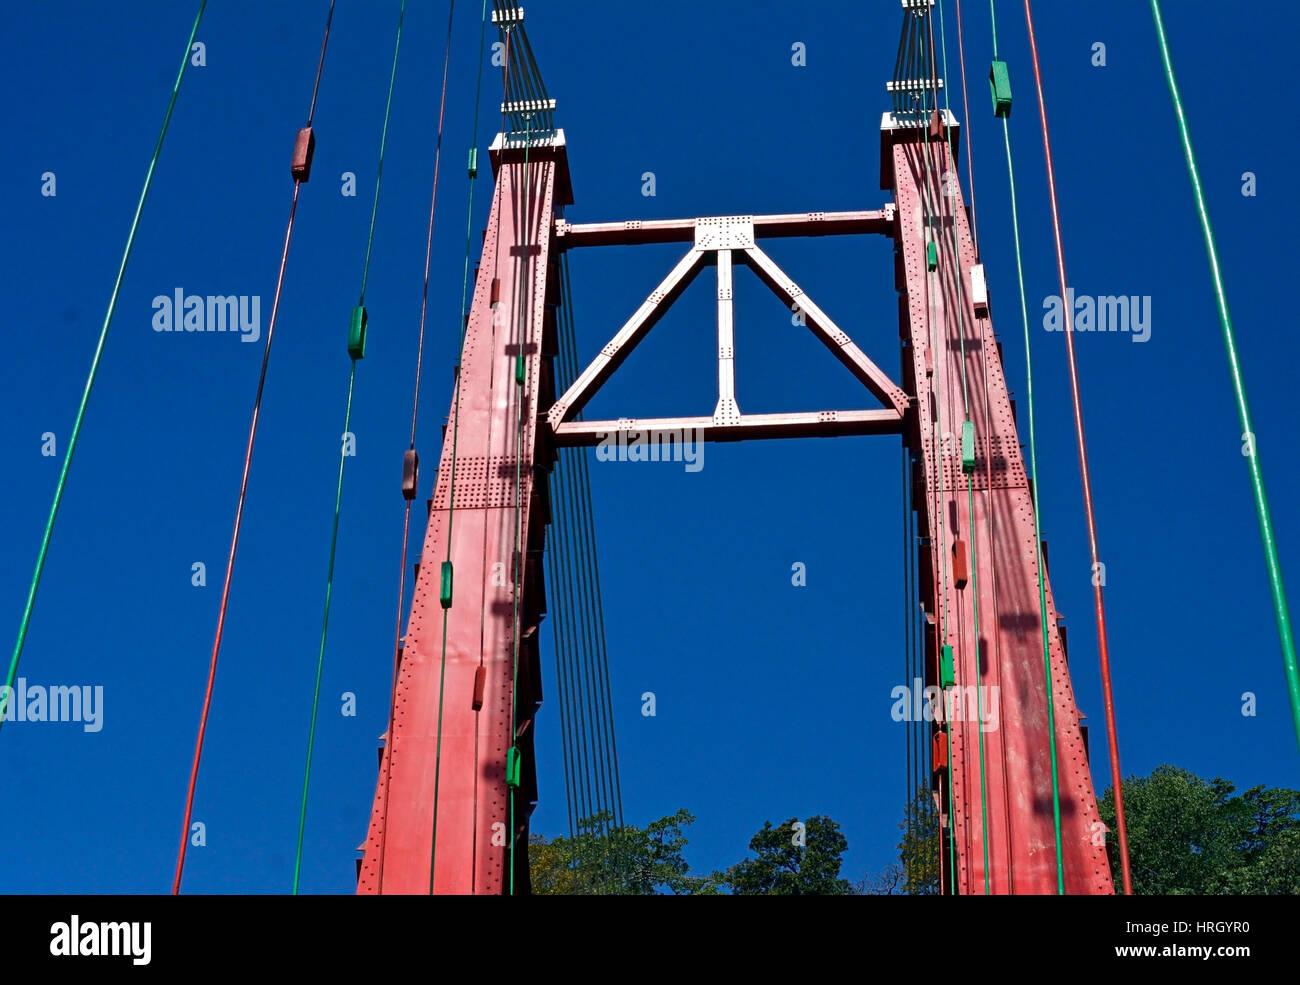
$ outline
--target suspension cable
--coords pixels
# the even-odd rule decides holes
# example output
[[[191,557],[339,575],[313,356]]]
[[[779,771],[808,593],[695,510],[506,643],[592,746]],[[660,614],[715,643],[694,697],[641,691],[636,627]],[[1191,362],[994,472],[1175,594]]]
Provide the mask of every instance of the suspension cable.
[[[401,0],[392,65],[382,128],[375,186],[357,308],[354,312],[352,324],[360,328],[356,337],[349,335],[350,370],[328,563],[321,632],[306,755],[294,867],[292,895],[298,895],[309,788],[329,619],[338,540],[345,465],[347,459],[357,362],[364,354],[366,316],[365,299],[382,179],[384,157],[404,18],[405,0]]]
[[[525,378],[524,340],[526,319],[532,316],[531,305],[526,302],[532,295],[525,288],[529,252],[524,248],[520,262],[520,275],[515,282],[516,366],[515,507],[515,540],[513,558],[514,577],[513,606],[513,661],[511,694],[512,712],[511,750],[514,754],[514,769],[519,770],[518,733],[518,675],[522,628],[521,623],[520,597],[523,589],[523,501],[522,470],[523,446],[523,398]],[[523,191],[522,210],[524,219],[522,229],[523,247],[527,246],[529,225],[532,220],[532,187],[529,165],[532,137],[532,118],[528,115],[522,173]],[[517,831],[516,820],[516,794],[518,783],[510,783],[508,778],[510,821],[509,850],[509,894],[514,896]]]
[[[473,216],[473,198],[477,169],[473,167],[468,171],[470,180],[467,209],[465,259],[462,285],[460,338],[454,376],[451,459],[447,505],[447,547],[444,560],[447,570],[451,569],[452,538],[454,514],[461,390],[461,368],[468,325],[468,313],[465,306],[467,297]],[[438,826],[442,730],[445,700],[446,639],[452,602],[443,608],[441,634],[439,692],[436,741],[429,881],[429,892],[433,894]],[[487,0],[483,0],[481,14],[478,67],[475,93],[471,153],[471,160],[476,160],[485,33],[487,18]]]
[[[939,618],[936,635],[936,678],[942,687],[943,652],[948,636],[947,595],[948,550],[945,531],[945,479],[942,444],[943,396],[940,388],[935,386],[936,412],[939,426],[933,436],[934,469],[938,479],[932,518],[937,516],[939,537],[937,564],[940,576],[941,605],[936,605],[936,614]],[[922,234],[928,251],[931,221],[928,200],[930,180],[930,163],[927,104],[923,88],[916,121],[923,129],[923,188],[921,197],[923,226]],[[950,879],[955,894],[960,894],[956,865],[955,831],[953,826],[954,784],[952,773],[952,733],[950,708],[944,708],[944,721],[947,734],[948,755]],[[925,284],[927,316],[927,344],[934,350],[935,311],[931,272],[927,269]],[[924,38],[918,39],[924,64]],[[943,358],[942,351],[932,359]]]
[[[1041,510],[1039,502],[1031,348],[1014,172],[1007,116],[1002,116],[1002,122],[1010,191],[1011,214],[1025,347],[1030,460],[1030,483],[1033,506],[1037,581],[1047,701],[1049,749],[1051,767],[1055,854],[1059,895],[1064,893],[1064,872],[1061,839],[1059,781],[1059,768],[1055,737],[1054,695],[1050,657],[1041,526]],[[997,60],[995,0],[990,0],[990,12],[993,19],[993,60]]]
[[[69,439],[41,542],[36,563],[30,584],[15,646],[5,679],[5,687],[0,699],[0,729],[8,716],[8,703],[28,632],[38,587],[46,561],[56,519],[66,486],[71,462],[80,434],[92,389],[96,379],[102,355],[145,203],[160,156],[163,144],[178,97],[181,84],[190,59],[191,49],[208,0],[201,0],[170,95],[160,130],[143,183],[88,374]]]
[[[421,382],[433,234],[440,166],[455,0],[450,0],[439,110],[439,117],[426,244],[426,252],[412,404],[411,427],[408,456],[404,457],[403,495],[404,503],[404,516],[394,641],[392,678],[381,780],[380,811],[385,823],[378,847],[378,892],[382,896],[387,833],[386,820],[391,771],[392,739],[402,647],[402,619],[405,608],[405,588],[412,502],[418,492],[418,459],[415,455],[418,411]],[[411,461],[412,469],[408,488],[405,468],[407,457]],[[476,175],[470,173],[471,183]]]
[[[912,816],[912,807],[919,791],[919,786],[913,746],[917,734],[910,712],[915,703],[910,698],[915,681],[911,645],[911,573],[909,547],[910,526],[907,513],[908,449],[904,442],[901,447],[901,466],[900,470],[903,585],[903,635],[905,695],[909,695],[905,735],[906,763],[904,812],[905,834],[908,839],[913,835]],[[904,885],[911,885],[911,859],[909,854],[903,854]]]
[[[1239,421],[1249,452],[1247,456],[1253,495],[1265,554],[1271,593],[1280,640],[1291,709],[1298,742],[1300,742],[1300,678],[1290,617],[1272,525],[1266,489],[1258,456],[1243,377],[1238,358],[1235,337],[1220,268],[1215,240],[1206,205],[1186,119],[1176,81],[1158,0],[1152,0],[1151,6],[1167,82],[1169,87],[1210,264],[1215,297],[1236,400]],[[1115,782],[1117,808],[1120,803],[1118,778]]]
[[[985,896],[991,892],[988,834],[988,802],[985,748],[981,706],[982,678],[979,643],[978,564],[974,517],[973,476],[967,471],[968,517],[970,529],[970,556],[971,596],[973,608],[973,653],[976,693],[976,722],[977,726],[982,819],[981,836],[984,858],[984,882]],[[965,336],[965,309],[962,296],[962,281],[955,215],[951,224],[954,280],[956,290],[959,351],[963,416],[963,445],[968,424],[973,437],[973,423],[969,407]],[[935,82],[933,96],[936,113],[938,106],[938,64],[936,59],[932,16],[927,16],[927,23],[932,78]],[[948,97],[945,91],[945,114],[943,120],[944,145],[950,148]],[[946,191],[933,196],[940,200],[940,212],[944,207],[941,200],[951,197]],[[929,155],[930,130],[926,127],[927,159]],[[943,29],[942,6],[940,2],[941,33]],[[959,461],[965,451],[958,448]]]
[[[623,821],[612,722],[608,718],[608,681],[593,528],[590,513],[589,477],[582,449],[558,449],[552,497],[556,587],[556,642],[557,672],[561,681],[562,718],[568,723],[563,737],[575,768],[573,813],[579,835],[598,837],[606,866],[598,872],[595,887],[585,878],[580,885],[609,891],[614,872],[610,864],[610,836]],[[576,375],[577,362],[567,257],[559,255],[559,303],[557,319],[559,380],[557,390]],[[578,872],[576,851],[569,864]]]
[[[187,795],[182,836],[172,888],[172,895],[179,894],[188,841],[194,795],[216,672],[245,501],[254,445],[267,372],[301,185],[306,178],[306,174],[295,171],[293,192],[254,404],[250,424],[230,547],[228,555],[210,664]],[[309,111],[306,130],[311,129],[336,0],[331,0],[326,22]]]
[[[617,835],[624,823],[608,661],[608,650],[604,623],[594,519],[590,491],[590,478],[586,449],[574,448],[567,452],[576,465],[575,480],[571,487],[572,514],[575,521],[582,588],[579,603],[590,631],[591,645],[587,652],[588,693],[595,720],[593,732],[601,744],[600,752],[605,798],[600,811],[611,815],[604,827],[605,848],[608,859],[611,838]],[[561,318],[559,322],[561,334],[560,343],[568,351],[568,362],[576,374],[578,366],[572,295],[572,281],[568,271],[567,255],[562,253],[560,261]]]
[[[1073,334],[1073,312],[1065,301],[1068,291],[1058,200],[1038,51],[1029,0],[1023,0],[1041,123],[1057,269],[1065,317],[1065,338],[1082,488],[1093,575],[1094,605],[1098,636],[1099,658],[1120,844],[1122,877],[1126,895],[1132,893],[1131,876],[1123,800],[1122,781],[1109,662],[1102,579],[1098,577],[1099,550]],[[1060,838],[1058,815],[1058,843]]]
[[[966,150],[970,196],[969,225],[976,261],[980,259],[975,201],[976,193],[973,175],[973,141],[970,120],[960,0],[956,0],[956,11],[964,118],[967,122]],[[982,337],[980,343],[984,419],[989,432],[984,436],[986,489],[990,494],[993,487],[992,455],[993,449],[991,397],[989,388],[990,366],[988,347]],[[997,525],[995,510],[991,508],[986,511],[989,546],[988,569],[995,626],[999,619],[997,555],[995,550]],[[995,633],[992,637],[991,666],[997,668],[997,680],[995,688],[995,700],[1002,706],[1001,672],[1002,666],[999,651],[1000,637]],[[1009,890],[1014,886],[1014,867],[1008,853],[1007,878]],[[943,43],[943,70],[947,78],[946,39]],[[1006,771],[1006,746],[1004,742],[1001,747],[1004,776]],[[941,40],[944,36],[944,17],[942,3],[940,9]],[[956,251],[956,229],[954,225],[954,251]],[[977,309],[974,313],[977,324],[980,318]],[[950,97],[945,89],[945,106]],[[1009,843],[1010,833],[1008,825],[1007,836]],[[993,335],[990,325],[988,335]]]
[[[979,552],[975,537],[975,498],[974,463],[968,473],[963,462],[962,469],[966,474],[966,511],[970,524],[970,566],[972,619],[975,627],[974,642],[975,674],[975,724],[979,734],[980,809],[982,813],[982,840],[984,844],[984,896],[992,892],[989,871],[988,827],[988,781],[984,745],[983,696],[983,674],[979,648]],[[958,245],[955,196],[951,194],[939,195],[940,200],[947,199],[952,210],[953,281],[957,289],[957,338],[962,367],[962,450],[957,451],[959,456],[965,456],[965,431],[969,429],[971,436],[971,451],[973,455],[975,426],[972,420],[966,369],[966,306],[962,298],[961,250]],[[939,27],[944,56],[944,76],[948,75],[948,43],[944,29],[944,5],[939,3]],[[948,118],[951,114],[948,91],[944,89],[944,144],[952,148]],[[932,61],[935,54],[935,30],[930,17],[930,50]],[[985,410],[988,406],[988,379],[986,375],[984,380]],[[935,88],[935,104],[939,103],[939,90]],[[985,429],[990,424],[985,412]],[[996,599],[993,614],[997,620]],[[956,175],[952,175],[953,182],[960,182]],[[989,549],[992,564],[992,540]],[[971,151],[967,148],[967,161]],[[997,665],[996,658],[990,664]]]

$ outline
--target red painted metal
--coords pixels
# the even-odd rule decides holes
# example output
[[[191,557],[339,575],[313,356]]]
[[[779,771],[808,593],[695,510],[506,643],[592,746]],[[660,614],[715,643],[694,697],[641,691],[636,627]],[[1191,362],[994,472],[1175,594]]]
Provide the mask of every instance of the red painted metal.
[[[291,175],[296,182],[308,182],[315,148],[314,130],[310,125],[299,129],[296,139],[291,165]]]
[[[381,775],[388,777],[387,796],[378,788],[357,887],[360,894],[500,894],[508,887],[509,840],[515,837],[515,892],[528,891],[527,830],[536,788],[532,719],[541,698],[536,631],[545,605],[539,560],[546,522],[545,488],[534,483],[534,465],[546,465],[548,442],[539,442],[538,410],[553,394],[543,333],[555,331],[547,290],[555,210],[567,203],[568,175],[562,132],[534,140],[525,166],[522,141],[497,139],[491,154],[497,181],[470,316],[456,394],[453,398],[423,549],[425,563],[416,580]],[[522,502],[523,543],[517,733],[512,722],[516,513]],[[516,797],[516,829],[511,833],[505,769],[507,750],[514,744],[523,752],[523,776]],[[456,593],[447,614],[445,675],[442,662],[444,612],[439,603],[440,561],[447,555],[449,538]],[[522,351],[527,372],[522,387],[514,381],[514,361]],[[452,441],[456,443],[455,501],[451,502]],[[492,281],[499,278],[500,306],[491,306]],[[523,439],[516,443],[516,414],[522,409]],[[475,707],[480,675],[482,707]]]
[[[919,459],[918,530],[931,547],[923,551],[921,597],[929,619],[927,684],[936,684],[939,646],[953,645],[957,693],[973,698],[976,683],[985,689],[985,712],[958,706],[950,724],[953,803],[949,804],[946,772],[935,774],[934,789],[948,823],[943,834],[955,840],[958,858],[956,889],[964,895],[985,892],[985,841],[987,837],[989,890],[996,894],[1048,894],[1057,892],[1046,693],[1037,587],[1033,507],[1006,384],[990,318],[976,316],[972,303],[970,272],[977,259],[958,183],[940,179],[957,168],[949,142],[928,140],[926,124],[886,127],[882,132],[883,184],[896,195],[896,282],[900,289],[900,334],[911,343],[904,351],[904,387],[917,398],[904,435]],[[1113,892],[1087,757],[1049,584],[1046,596],[1060,782],[1066,893],[1092,894]],[[962,338],[970,400],[977,450],[973,497],[975,540],[969,546],[972,584],[958,591],[948,564],[955,540],[970,538],[971,518],[959,444],[963,411],[961,382]],[[928,172],[930,199],[943,211],[935,226],[940,261],[936,273],[927,272],[922,192]],[[975,625],[971,594],[978,587],[980,623]],[[985,782],[981,784],[980,731],[983,726]],[[985,833],[983,788],[987,790],[988,829]],[[945,890],[953,889],[945,866]],[[953,257],[953,227],[959,255]]]
[[[493,144],[498,181],[475,288],[464,353],[424,543],[424,557],[441,561],[450,546],[457,593],[447,616],[445,676],[438,564],[427,564],[418,575],[381,771],[389,779],[387,796],[377,793],[358,886],[359,893],[501,893],[507,882],[508,838],[516,837],[515,892],[527,891],[527,818],[536,795],[532,719],[540,699],[536,630],[546,603],[539,565],[547,516],[545,486],[532,478],[559,446],[597,444],[615,433],[692,432],[697,441],[900,432],[916,456],[918,531],[921,537],[920,594],[925,610],[928,684],[936,684],[940,647],[953,646],[957,695],[971,696],[977,683],[986,690],[979,716],[966,702],[951,707],[950,740],[941,721],[933,726],[934,789],[959,861],[954,875],[944,861],[945,889],[1003,893],[1055,893],[1056,871],[1041,620],[1048,624],[1061,794],[1066,891],[1109,894],[1113,888],[1057,614],[1048,585],[1046,613],[1039,613],[1032,501],[1001,361],[987,308],[975,314],[970,284],[976,256],[958,182],[940,180],[955,168],[952,144],[931,138],[928,116],[910,126],[890,124],[882,132],[882,187],[893,189],[895,202],[876,212],[812,213],[576,225],[555,216],[571,199],[562,137],[532,150],[526,169],[519,144]],[[885,405],[881,410],[744,415],[735,399],[731,273],[738,260],[802,314],[809,329]],[[718,267],[718,404],[712,416],[582,422],[572,419],[694,278],[708,264]],[[901,336],[905,341],[901,386],[879,369],[759,247],[757,237],[876,233],[894,236]],[[691,248],[563,395],[555,394],[548,356],[555,351],[551,254],[566,247],[693,240]],[[511,720],[515,517],[521,501],[524,521],[518,731]],[[976,439],[976,468],[963,472],[960,446],[963,345]],[[513,744],[524,753],[517,828],[509,833],[505,756]],[[943,213],[928,238],[921,215],[925,174]],[[514,385],[514,356],[522,350],[528,371],[522,388]],[[931,237],[940,249],[937,273],[928,272],[925,243]],[[455,512],[449,516],[453,441],[456,445]],[[525,438],[515,447],[515,415],[522,406]],[[966,487],[974,483],[973,525]],[[978,590],[979,625],[971,605]],[[515,499],[516,467],[523,479]]]
[[[969,572],[966,542],[958,538],[953,546],[952,576],[954,585],[958,590],[966,588],[969,578]]]

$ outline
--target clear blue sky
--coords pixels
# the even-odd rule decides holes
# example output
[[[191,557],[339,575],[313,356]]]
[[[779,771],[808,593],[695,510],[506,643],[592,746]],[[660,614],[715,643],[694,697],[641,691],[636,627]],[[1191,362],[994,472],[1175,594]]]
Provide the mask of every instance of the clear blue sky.
[[[104,728],[9,724],[0,735],[6,892],[165,892],[169,887],[261,347],[224,335],[155,334],[150,301],[172,293],[261,295],[266,325],[290,193],[289,150],[304,119],[327,4],[213,0],[200,30],[208,65],[188,72],[130,266],[50,554],[21,670],[30,683],[103,685]],[[847,876],[878,869],[893,859],[904,792],[903,726],[890,720],[890,691],[903,677],[897,438],[709,445],[699,474],[671,465],[593,463],[593,491],[626,815],[639,825],[685,806],[697,815],[688,858],[701,870],[735,862],[762,821],[829,813],[848,835]],[[1164,762],[1250,784],[1297,786],[1296,757],[1261,552],[1205,258],[1145,3],[1037,4],[1071,282],[1080,293],[1151,296],[1154,322],[1145,345],[1120,334],[1077,337],[1102,547],[1124,770],[1144,774]],[[187,861],[188,892],[288,891],[347,377],[346,324],[359,284],[397,2],[340,0],[320,94],[315,167],[299,208],[195,812],[208,837]],[[528,30],[569,142],[577,221],[879,207],[877,129],[902,17],[897,2],[529,2]],[[0,409],[7,424],[0,624],[11,645],[60,462],[39,454],[43,431],[66,440],[194,3],[11,4],[0,18],[0,80],[5,96],[3,295],[7,326]],[[400,461],[406,441],[447,5],[410,3],[368,291],[372,334],[355,393],[358,455],[349,465],[306,846],[305,892],[350,893],[374,791],[377,737],[385,728],[401,524]],[[1296,13],[1279,3],[1251,19],[1234,2],[1168,2],[1165,15],[1222,253],[1284,565],[1300,580],[1300,443],[1290,422],[1292,315],[1278,310],[1297,135],[1286,117]],[[1013,127],[1036,363],[1043,521],[1080,704],[1093,725],[1094,777],[1108,784],[1087,556],[1062,339],[1041,330],[1042,298],[1056,293],[1038,126],[1021,4],[1001,2],[998,32],[1016,96]],[[457,9],[419,444],[427,496],[449,397],[458,315],[479,5],[462,0]],[[746,271],[737,273],[738,400],[746,412],[873,406],[872,400]],[[715,399],[711,278],[701,278],[589,408],[603,417],[709,413]],[[769,253],[888,371],[898,371],[889,242],[864,238],[771,242]],[[1023,393],[1024,368],[1000,132],[987,100],[988,6],[965,4],[980,238],[1012,386]],[[579,252],[572,257],[579,356],[592,357],[676,260],[676,246]],[[533,828],[552,835],[567,828],[555,701],[539,717],[540,801]],[[953,4],[947,4],[949,77],[958,95]],[[489,204],[485,180],[476,199],[475,243]],[[192,562],[208,564],[208,588],[190,586]],[[341,172],[357,173],[358,197],[340,196]],[[342,691],[358,695],[358,717],[339,715]],[[487,77],[483,107],[499,103],[499,76]],[[807,588],[790,586],[792,562],[807,564]],[[639,715],[645,690],[657,693],[658,717]],[[40,196],[42,172],[57,173],[57,197]],[[1244,691],[1258,694],[1258,716],[1240,714]],[[1258,197],[1242,197],[1244,171],[1258,175]],[[790,65],[792,43],[806,43],[807,67]],[[641,196],[643,171],[656,173],[657,197]],[[1089,63],[1095,41],[1108,46],[1104,69]]]

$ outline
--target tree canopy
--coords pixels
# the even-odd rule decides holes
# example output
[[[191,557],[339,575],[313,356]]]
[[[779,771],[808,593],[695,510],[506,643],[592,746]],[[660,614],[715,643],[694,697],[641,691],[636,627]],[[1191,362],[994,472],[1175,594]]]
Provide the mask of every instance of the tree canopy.
[[[615,827],[607,811],[584,820],[573,838],[558,837],[550,840],[533,834],[529,846],[533,894],[546,895],[599,894],[603,895],[718,894],[721,875],[693,876],[681,852],[688,841],[682,830],[696,820],[684,809],[641,828],[631,826]]]
[[[757,858],[743,860],[727,870],[726,879],[735,895],[808,895],[849,894],[852,890],[849,881],[840,877],[843,853],[847,850],[848,844],[837,823],[828,817],[819,815],[802,822],[792,817],[776,827],[765,821],[763,828],[752,837],[749,847]]]
[[[1163,765],[1147,777],[1131,777],[1123,781],[1125,813],[1135,894],[1175,895],[1196,894],[1267,895],[1300,894],[1300,791],[1256,786],[1235,795],[1235,785],[1221,778],[1206,780],[1173,765]],[[1113,790],[1108,790],[1099,805],[1102,820],[1112,832],[1116,825]],[[1117,837],[1107,838],[1113,873],[1120,870]]]
[[[607,813],[583,820],[574,838],[531,836],[529,850],[534,894],[688,895],[729,893],[735,895],[931,895],[939,892],[939,822],[931,793],[924,789],[904,811],[898,861],[853,883],[840,874],[848,842],[835,821],[824,815],[765,824],[749,841],[750,855],[720,872],[693,874],[686,860],[687,830],[696,818],[685,808],[643,827],[615,826]],[[1184,769],[1165,764],[1146,777],[1129,777],[1123,787],[1135,893],[1154,895],[1213,894],[1250,895],[1300,895],[1300,791],[1256,786],[1237,794],[1233,783],[1220,778],[1205,780]],[[1108,790],[1098,805],[1102,820],[1112,832],[1115,826],[1113,791]],[[1117,888],[1119,867],[1117,837],[1106,839]]]

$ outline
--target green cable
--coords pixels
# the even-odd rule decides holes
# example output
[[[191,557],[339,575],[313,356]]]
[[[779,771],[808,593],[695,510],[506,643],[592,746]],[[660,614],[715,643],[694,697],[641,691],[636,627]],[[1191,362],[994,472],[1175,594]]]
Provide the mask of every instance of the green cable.
[[[944,719],[949,763],[947,771],[949,792],[949,827],[950,873],[954,894],[961,894],[957,878],[955,838],[952,820],[955,793],[952,774],[952,733],[950,716],[945,709]],[[942,664],[942,647],[946,644],[948,625],[947,612],[946,553],[946,537],[944,533],[944,509],[940,508],[938,514],[940,557],[939,561],[941,606],[939,627],[940,665]],[[928,245],[932,218],[928,203],[930,160],[927,134],[924,143],[924,183],[921,198],[923,217],[923,234]],[[927,260],[927,330],[933,327],[934,312],[932,272],[928,270]],[[935,444],[935,457],[940,461],[937,470],[940,502],[945,495],[944,472],[942,465],[942,434]],[[935,387],[936,408],[939,421],[943,419],[941,391]],[[922,64],[929,67],[923,33],[919,40]],[[925,100],[923,95],[918,104],[921,108],[917,123],[923,126]],[[939,677],[942,691],[942,673]]]
[[[991,890],[989,848],[988,805],[985,746],[981,703],[978,590],[978,573],[973,502],[973,477],[967,473],[968,515],[970,526],[971,580],[973,609],[977,728],[980,771],[985,894],[989,895]],[[957,226],[955,216],[951,227],[954,262],[958,265],[955,278],[961,367],[963,414],[966,421],[971,421],[968,391],[964,330],[961,324],[965,317]],[[942,3],[939,3],[943,76],[948,77],[946,58],[946,34]],[[950,144],[950,129],[945,116],[944,123],[944,144]],[[949,90],[945,88],[945,113],[951,116]]]
[[[3,693],[0,697],[0,728],[7,716],[9,699],[28,632],[36,595],[47,557],[53,529],[64,492],[73,454],[76,447],[93,385],[95,381],[106,340],[146,199],[178,96],[196,34],[208,0],[201,0],[189,37],[140,194],[89,372],[69,440],[38,554],[13,654],[8,669]]]
[[[465,306],[468,290],[469,265],[472,237],[474,192],[477,169],[468,174],[469,186],[467,212],[465,255],[460,310],[459,344],[455,371],[451,458],[447,505],[448,515],[446,563],[451,563],[455,494],[455,485],[458,457],[458,433],[461,390],[460,385],[460,371],[467,331],[467,314]],[[431,852],[429,878],[430,895],[433,895],[439,799],[442,731],[445,699],[446,641],[450,606],[444,606],[442,622],[438,710],[435,758],[435,775],[431,832]],[[472,147],[477,149],[485,31],[487,20],[487,0],[482,0],[479,51],[472,134]]]
[[[401,1],[393,59],[390,71],[390,80],[387,94],[385,112],[381,133],[381,142],[378,160],[375,190],[372,200],[372,206],[358,304],[364,307],[364,302],[372,251],[381,183],[386,142],[400,48],[404,16],[405,0]]]
[[[1034,533],[1037,556],[1037,574],[1043,647],[1043,656],[1048,703],[1048,728],[1051,765],[1054,825],[1058,894],[1064,895],[1064,872],[1061,844],[1062,839],[1058,768],[1055,733],[1054,698],[1049,650],[1049,634],[1048,630],[1038,488],[1031,350],[1017,205],[1012,156],[1007,118],[1002,116],[1010,188],[1011,210],[1025,346],[1030,458],[1030,472],[1034,520]]]
[[[469,206],[467,210],[466,239],[460,310],[462,316],[460,332],[460,349],[458,353],[458,367],[463,348],[467,325],[465,320],[468,291],[469,265],[471,254],[473,215],[473,199],[477,169],[469,175]],[[481,99],[482,68],[483,62],[483,46],[485,35],[487,0],[483,0],[481,16],[478,68],[474,104],[475,109],[472,132],[472,148],[476,150]],[[457,385],[459,380],[459,373],[457,369]],[[455,465],[453,458],[453,477]]]
[[[1216,301],[1236,400],[1239,422],[1251,452],[1248,456],[1251,484],[1265,554],[1272,600],[1281,643],[1284,668],[1295,731],[1300,745],[1300,680],[1294,640],[1262,471],[1255,442],[1242,373],[1238,359],[1234,334],[1214,238],[1188,128],[1175,78],[1158,0],[1150,0],[1166,78],[1171,95],[1210,265]]]
[[[352,354],[342,444],[341,448],[327,574],[322,623],[301,800],[294,866],[292,894],[298,896],[299,888],[309,787],[319,706],[320,691],[332,595],[345,467],[347,452],[346,437],[349,433],[358,354]],[[404,18],[405,0],[401,2],[380,144],[377,173],[358,303],[363,310],[381,186],[384,155]]]
[[[308,795],[323,669],[323,661],[329,617],[342,497],[344,470],[347,455],[343,453],[340,457],[326,587],[321,639],[315,678],[313,701],[301,802],[295,858],[292,894],[298,896]],[[356,371],[355,359],[351,364],[344,430],[345,435],[349,431]]]
[[[517,433],[516,438],[516,527],[514,559],[515,579],[513,598],[513,625],[512,718],[511,746],[514,747],[518,734],[517,711],[517,688],[521,630],[519,600],[521,591],[522,559],[522,501],[521,474],[523,431],[522,375],[516,370],[516,382],[521,391],[516,400]],[[509,845],[510,867],[510,895],[514,896],[515,854],[516,830],[515,821],[515,793],[518,786],[510,785],[510,836]],[[529,217],[528,196],[530,185],[528,169],[531,144],[531,114],[526,118],[527,128],[523,165],[524,195],[523,210],[526,223]],[[518,363],[522,367],[524,356],[523,338],[524,326],[520,321]],[[520,304],[518,314],[522,320],[524,306]],[[526,224],[523,238],[527,238]],[[518,767],[518,756],[516,752],[516,767]]]

